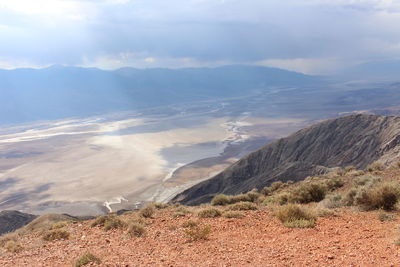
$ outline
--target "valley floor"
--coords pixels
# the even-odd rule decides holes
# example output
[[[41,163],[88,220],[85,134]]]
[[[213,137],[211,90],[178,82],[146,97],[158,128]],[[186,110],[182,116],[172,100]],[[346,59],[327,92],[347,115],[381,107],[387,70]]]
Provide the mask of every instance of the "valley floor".
[[[269,208],[264,207],[256,211],[245,211],[243,218],[230,219],[222,217],[214,218],[200,218],[193,213],[175,218],[177,207],[170,207],[162,210],[157,210],[153,218],[146,219],[146,234],[141,237],[130,237],[122,230],[112,230],[107,232],[97,227],[90,227],[91,221],[72,223],[67,226],[72,238],[68,240],[45,242],[35,233],[21,236],[19,242],[25,248],[20,252],[15,253],[5,252],[0,256],[0,266],[73,266],[75,260],[85,252],[91,252],[102,260],[101,266],[394,266],[400,263],[400,247],[395,244],[400,234],[398,229],[400,214],[395,214],[395,220],[381,222],[378,217],[379,211],[365,212],[354,211],[348,207],[336,210],[334,215],[318,218],[316,228],[298,229],[285,228],[273,215]],[[197,221],[200,225],[209,225],[212,229],[208,240],[189,242],[183,224],[189,220]],[[121,216],[125,221],[137,217],[137,212]]]

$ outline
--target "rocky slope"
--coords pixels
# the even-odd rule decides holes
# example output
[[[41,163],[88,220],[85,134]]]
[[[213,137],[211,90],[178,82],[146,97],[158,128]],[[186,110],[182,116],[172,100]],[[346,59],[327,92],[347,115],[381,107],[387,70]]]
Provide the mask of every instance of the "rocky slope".
[[[11,211],[5,210],[7,211],[1,211],[0,214],[0,235],[6,233],[11,232],[22,227],[26,225],[36,218],[37,216],[31,214],[23,213],[22,213],[18,211]]]
[[[176,196],[173,201],[189,205],[194,205],[210,201],[212,197],[219,193],[230,194],[237,194],[248,191],[254,188],[260,189],[278,180],[285,181],[291,180],[296,181],[302,180],[308,176],[320,174],[326,172],[328,168],[352,165],[358,168],[364,168],[369,164],[379,159],[386,163],[397,161],[400,155],[400,117],[390,116],[366,115],[358,114],[325,121],[299,131],[264,147],[257,151],[250,154],[213,178],[198,184]]]

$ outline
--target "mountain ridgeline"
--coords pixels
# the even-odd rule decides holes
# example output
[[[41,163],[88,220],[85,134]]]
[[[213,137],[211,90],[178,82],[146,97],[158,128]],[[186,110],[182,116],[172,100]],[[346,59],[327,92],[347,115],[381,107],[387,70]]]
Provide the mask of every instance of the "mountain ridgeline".
[[[329,168],[336,167],[353,166],[363,169],[369,164],[379,159],[386,163],[390,163],[399,159],[400,145],[400,117],[391,116],[365,115],[359,114],[328,120],[299,131],[287,137],[265,146],[243,158],[216,176],[206,181],[200,183],[188,189],[175,197],[173,201],[189,205],[196,205],[210,201],[215,195],[221,193],[233,195],[249,191],[255,188],[260,189],[276,181],[300,181],[309,176],[325,173]]]
[[[317,81],[317,78],[294,72],[273,68],[237,65],[214,68],[158,69],[144,69],[124,68],[113,71],[107,71],[94,68],[87,68],[54,66],[43,69],[28,69],[0,70],[0,113],[8,116],[0,116],[0,124],[11,124],[39,120],[58,119],[76,116],[87,116],[120,111],[129,110],[220,98],[241,96],[250,94],[255,90],[265,89],[271,86],[282,86],[305,85]]]

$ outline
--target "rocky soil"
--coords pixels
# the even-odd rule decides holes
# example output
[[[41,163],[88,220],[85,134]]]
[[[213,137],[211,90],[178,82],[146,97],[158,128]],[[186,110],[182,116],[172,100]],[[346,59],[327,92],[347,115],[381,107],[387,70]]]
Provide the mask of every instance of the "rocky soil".
[[[353,211],[348,208],[337,210],[335,215],[319,218],[315,228],[307,229],[286,229],[272,214],[268,208],[255,211],[245,211],[245,217],[239,219],[217,218],[199,218],[193,214],[174,218],[173,207],[157,211],[153,218],[146,219],[146,234],[142,237],[130,237],[122,230],[112,230],[107,232],[97,227],[90,227],[91,221],[73,223],[67,226],[71,234],[70,240],[43,242],[38,234],[32,234],[21,237],[19,242],[25,249],[18,253],[3,252],[0,257],[0,266],[73,266],[75,260],[85,252],[91,252],[102,260],[101,266],[307,266],[396,266],[400,261],[400,247],[394,243],[400,236],[398,229],[399,215],[392,221],[381,222],[378,218],[378,212],[365,212]],[[211,233],[208,240],[196,241],[189,241],[182,224],[190,219],[211,227]],[[125,219],[134,218],[136,213],[121,216]]]

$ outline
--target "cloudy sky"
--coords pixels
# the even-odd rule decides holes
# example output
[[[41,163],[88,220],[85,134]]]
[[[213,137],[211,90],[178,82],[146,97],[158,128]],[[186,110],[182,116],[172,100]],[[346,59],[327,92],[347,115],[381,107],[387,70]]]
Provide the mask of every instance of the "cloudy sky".
[[[193,66],[215,66],[229,64],[254,64],[280,67],[310,73],[328,73],[353,64],[377,60],[400,59],[400,1],[396,0],[167,0],[0,0],[0,68],[33,67],[42,67],[54,64],[97,67],[105,69],[113,69],[125,66],[144,68],[155,67],[166,67],[175,68]]]

